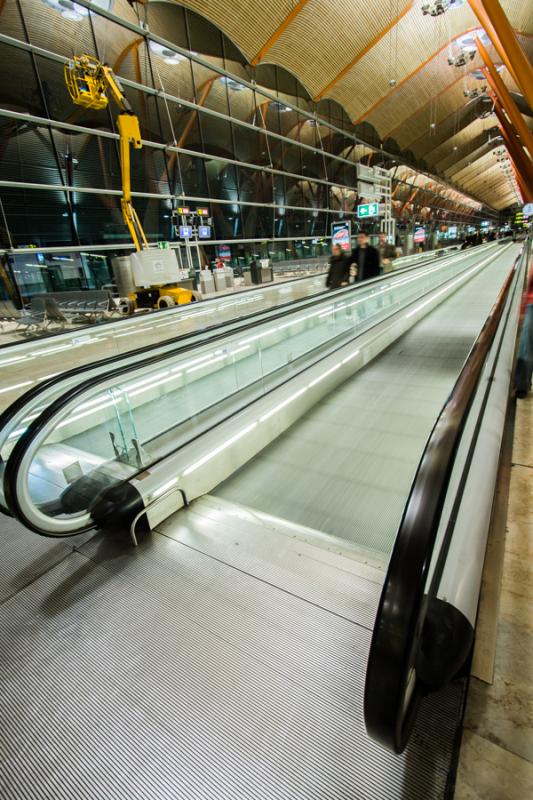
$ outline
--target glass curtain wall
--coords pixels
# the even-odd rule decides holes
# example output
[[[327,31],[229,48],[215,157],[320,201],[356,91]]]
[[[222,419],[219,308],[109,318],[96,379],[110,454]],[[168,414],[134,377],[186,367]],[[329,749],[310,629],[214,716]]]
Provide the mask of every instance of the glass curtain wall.
[[[275,260],[323,255],[332,222],[350,218],[356,231],[357,161],[394,169],[395,160],[372,148],[381,147],[376,135],[370,146],[354,138],[354,127],[340,105],[327,100],[316,104],[293,76],[273,64],[251,68],[232,42],[206,20],[173,2],[130,4],[125,0],[96,0],[91,7],[65,0],[6,0],[0,6],[0,58],[3,66],[0,90],[0,247],[61,247],[127,244],[131,241],[120,212],[121,185],[116,120],[118,110],[111,100],[106,110],[88,110],[72,104],[64,83],[64,62],[73,54],[87,53],[109,64],[122,81],[124,91],[139,119],[144,147],[131,153],[133,200],[149,241],[177,241],[171,213],[179,204],[206,204],[213,219],[213,239],[230,243],[202,247],[206,262],[223,253],[237,266],[258,255],[269,255]],[[64,283],[101,283],[106,276],[100,266],[80,257],[76,262],[76,274],[64,279]],[[32,287],[52,281],[53,269],[23,261]],[[459,223],[472,219],[472,209],[451,203],[451,214]],[[438,193],[428,191],[424,201],[429,214],[443,207]]]

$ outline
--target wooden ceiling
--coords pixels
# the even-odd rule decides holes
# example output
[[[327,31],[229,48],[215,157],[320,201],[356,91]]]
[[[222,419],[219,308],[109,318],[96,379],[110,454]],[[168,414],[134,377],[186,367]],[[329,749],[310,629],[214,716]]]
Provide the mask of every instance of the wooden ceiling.
[[[474,120],[475,116],[468,108],[465,121],[466,100],[462,92],[482,83],[468,76],[472,69],[479,65],[478,57],[464,68],[449,66],[447,56],[460,53],[454,41],[464,33],[478,29],[480,24],[467,3],[438,17],[421,14],[421,0],[294,0],[213,0],[207,5],[199,0],[179,0],[183,4],[211,20],[229,36],[252,64],[275,63],[294,74],[314,99],[329,98],[340,103],[354,123],[365,121],[372,124],[382,139],[393,137],[402,148],[407,148],[426,160],[431,169],[440,172],[443,164],[449,169],[455,153],[467,149],[469,140],[494,127],[494,120]],[[509,183],[502,182],[494,170],[479,181],[472,168],[464,177],[463,188],[495,208],[503,208],[516,199]],[[523,47],[530,58],[533,54],[533,4],[519,0],[501,0],[501,4]],[[474,148],[472,157],[479,170],[486,168],[485,154],[478,159]],[[519,91],[505,71],[501,73],[511,91]]]

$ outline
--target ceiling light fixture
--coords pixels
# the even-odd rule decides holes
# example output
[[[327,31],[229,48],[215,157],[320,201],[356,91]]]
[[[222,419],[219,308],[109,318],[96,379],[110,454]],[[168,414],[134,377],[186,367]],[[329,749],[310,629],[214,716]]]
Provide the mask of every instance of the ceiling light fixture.
[[[220,81],[233,91],[243,91],[246,87],[242,84],[235,80],[227,76],[221,76]]]
[[[184,56],[171,49],[152,40],[149,40],[149,47],[151,52],[163,58],[164,62],[169,65],[176,65],[186,60]]]
[[[447,60],[449,65],[454,67],[459,68],[466,66],[469,61],[473,60],[477,51],[463,50],[455,57],[450,55]]]
[[[89,16],[89,9],[70,0],[42,0],[43,3],[51,9],[61,14],[62,17],[70,21],[79,21]],[[93,4],[105,10],[110,11],[113,4],[113,0],[93,0]]]
[[[421,7],[422,13],[424,15],[429,15],[434,17],[439,16],[445,13],[449,10],[452,10],[461,7],[467,0],[433,0],[433,2],[424,3]]]
[[[477,48],[476,42],[476,38],[479,38],[486,47],[490,45],[490,39],[483,29],[478,29],[458,37],[455,41],[456,45],[462,50],[467,51],[472,51],[476,52]]]

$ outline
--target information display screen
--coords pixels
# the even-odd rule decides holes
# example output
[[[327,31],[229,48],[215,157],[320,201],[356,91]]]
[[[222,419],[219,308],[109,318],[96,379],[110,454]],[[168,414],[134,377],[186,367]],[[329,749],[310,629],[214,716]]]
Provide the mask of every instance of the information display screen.
[[[424,227],[416,227],[414,233],[414,242],[417,243],[421,243],[425,242],[426,236],[426,232]]]

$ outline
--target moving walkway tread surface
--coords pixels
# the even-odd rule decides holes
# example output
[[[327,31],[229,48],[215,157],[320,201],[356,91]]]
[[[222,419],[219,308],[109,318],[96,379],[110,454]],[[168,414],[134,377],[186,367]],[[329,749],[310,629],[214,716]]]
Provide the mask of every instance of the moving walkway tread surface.
[[[367,740],[362,721],[362,685],[370,633],[353,612],[347,617],[251,575],[244,567],[204,554],[210,544],[234,541],[235,531],[206,525],[200,512],[190,511],[198,520],[189,522],[187,513],[179,524],[189,530],[186,544],[157,532],[132,555],[119,543],[97,536],[0,606],[0,628],[11,637],[9,648],[4,643],[1,668],[8,703],[1,706],[0,772],[5,800],[18,800],[25,797],[131,800],[154,798],[256,800],[345,798],[349,800],[431,800],[444,797],[454,745],[456,712],[461,707],[463,686],[457,685],[425,705],[412,744],[400,759]],[[302,570],[298,551],[285,556],[285,571]],[[336,570],[323,577],[324,596],[336,592]]]
[[[217,496],[308,526],[386,554],[390,553],[409,489],[427,437],[446,399],[507,275],[512,256],[506,253],[489,265],[381,355],[311,410],[293,426],[215,490]]]

